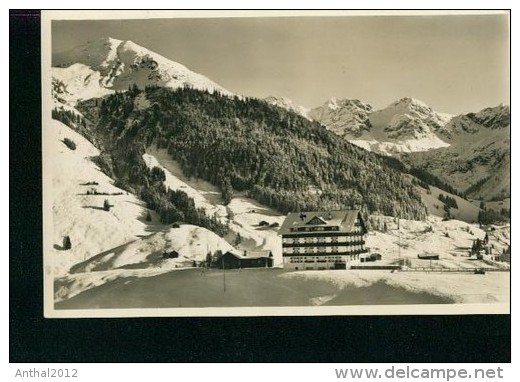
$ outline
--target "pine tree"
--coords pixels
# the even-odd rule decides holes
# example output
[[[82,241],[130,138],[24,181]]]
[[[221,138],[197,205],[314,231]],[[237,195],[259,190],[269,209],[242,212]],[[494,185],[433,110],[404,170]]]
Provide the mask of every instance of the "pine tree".
[[[232,198],[233,198],[233,188],[231,184],[230,179],[226,177],[222,181],[220,186],[222,194],[223,204],[226,205],[230,203]]]
[[[475,247],[476,247],[475,249],[477,253],[481,251],[482,249],[482,241],[478,238],[477,238]]]
[[[452,216],[451,217],[450,207],[446,204],[445,203],[443,210],[444,208],[445,213],[444,214],[444,220],[450,220]]]
[[[63,142],[70,150],[74,150],[76,149],[76,145],[75,142],[68,138],[64,138]]]
[[[157,182],[162,182],[166,180],[166,178],[164,170],[162,168],[155,166],[151,169],[150,176],[152,183]]]
[[[107,199],[104,200],[103,209],[106,211],[110,211],[111,206],[109,200]]]
[[[241,245],[239,244],[243,241],[242,240],[240,233],[237,233],[237,235],[235,239],[235,243],[234,241],[235,246]]]
[[[63,248],[64,250],[68,250],[71,249],[71,241],[69,236],[67,234],[63,239]]]

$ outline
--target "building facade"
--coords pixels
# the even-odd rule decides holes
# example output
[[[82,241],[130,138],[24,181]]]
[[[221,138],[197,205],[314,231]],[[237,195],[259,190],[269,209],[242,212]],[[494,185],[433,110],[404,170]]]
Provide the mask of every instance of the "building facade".
[[[295,213],[289,213],[281,227],[283,263],[284,268],[295,270],[310,270],[345,269],[348,262],[359,257],[359,255],[368,252],[365,248],[365,237],[367,230],[359,210],[343,210],[339,211],[322,211]]]

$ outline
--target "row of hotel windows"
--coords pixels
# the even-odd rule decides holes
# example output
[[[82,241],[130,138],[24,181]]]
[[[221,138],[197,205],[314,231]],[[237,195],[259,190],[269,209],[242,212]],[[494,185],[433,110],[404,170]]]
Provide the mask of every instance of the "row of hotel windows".
[[[322,231],[338,231],[340,227],[336,226],[318,226],[316,227],[299,227],[291,228],[291,231],[307,232]]]
[[[333,253],[335,252],[339,252],[339,247],[337,246],[334,246],[330,247],[320,247],[322,248],[314,247],[301,247],[303,248],[295,247],[285,248],[283,252],[286,253],[310,253],[325,252],[329,252]],[[349,246],[345,248],[342,248],[342,250],[353,251],[360,250],[364,249],[362,245],[356,245],[354,246]]]
[[[283,238],[282,241],[284,244],[288,244],[313,243],[327,243],[350,242],[357,242],[363,240],[363,236],[359,235],[357,236],[323,237],[317,237],[295,238]]]
[[[319,256],[321,257],[290,257],[289,260],[290,263],[319,263],[336,262],[341,261],[343,260],[341,256],[331,256],[323,257]]]
[[[289,229],[292,231],[305,232],[327,231],[339,231],[339,227],[335,226],[317,226],[313,227],[298,227]],[[352,232],[361,232],[362,230],[361,224],[356,222],[354,225],[354,230],[353,228]]]

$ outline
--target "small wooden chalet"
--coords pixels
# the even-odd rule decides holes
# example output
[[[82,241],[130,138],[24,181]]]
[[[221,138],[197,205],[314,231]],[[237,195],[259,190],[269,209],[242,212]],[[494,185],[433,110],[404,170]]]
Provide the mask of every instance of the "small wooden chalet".
[[[273,255],[271,251],[263,250],[257,250],[253,251],[251,250],[239,251],[233,250],[235,251],[229,251],[223,254],[220,258],[216,260],[215,264],[217,268],[224,269],[253,268],[265,268],[273,266]]]

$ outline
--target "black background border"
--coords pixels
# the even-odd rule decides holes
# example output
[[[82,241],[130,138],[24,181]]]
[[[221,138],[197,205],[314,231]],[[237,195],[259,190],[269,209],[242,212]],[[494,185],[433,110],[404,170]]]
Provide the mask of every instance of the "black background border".
[[[9,55],[10,69],[9,184],[10,307],[10,362],[293,362],[496,362],[511,363],[511,315],[374,316],[186,318],[72,319],[44,319],[43,313],[41,138],[41,82],[40,11],[10,11],[10,38]]]

